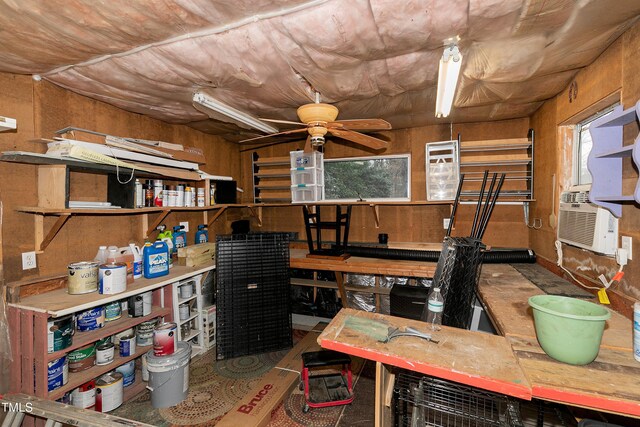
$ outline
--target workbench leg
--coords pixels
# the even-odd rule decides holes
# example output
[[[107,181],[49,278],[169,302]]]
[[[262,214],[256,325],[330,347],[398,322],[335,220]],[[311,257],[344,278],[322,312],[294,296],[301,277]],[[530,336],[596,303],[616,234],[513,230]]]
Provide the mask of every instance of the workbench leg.
[[[385,365],[380,362],[376,362],[375,400],[375,427],[382,427],[391,425],[391,414],[390,409],[386,404],[388,399],[387,398],[389,387],[393,387],[393,376],[387,369]]]
[[[343,273],[341,272],[335,272],[336,281],[340,297],[342,301],[342,307],[344,308],[348,308],[347,294],[346,293],[344,286],[344,280]]]

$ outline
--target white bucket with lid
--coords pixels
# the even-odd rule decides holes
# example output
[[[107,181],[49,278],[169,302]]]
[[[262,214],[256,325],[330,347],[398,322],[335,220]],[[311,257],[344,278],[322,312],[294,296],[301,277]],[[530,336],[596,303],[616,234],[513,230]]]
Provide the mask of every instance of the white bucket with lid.
[[[154,408],[164,408],[174,406],[186,399],[188,393],[189,379],[189,363],[192,351],[191,346],[188,342],[178,341],[177,349],[173,354],[162,356],[155,356],[153,349],[146,353],[147,365],[149,373],[149,383],[147,387],[151,392],[151,403]]]

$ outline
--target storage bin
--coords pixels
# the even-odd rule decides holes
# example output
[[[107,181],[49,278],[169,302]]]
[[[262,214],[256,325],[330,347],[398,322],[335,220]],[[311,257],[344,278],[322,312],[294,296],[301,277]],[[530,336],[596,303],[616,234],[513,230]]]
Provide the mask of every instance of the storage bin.
[[[324,186],[318,185],[311,185],[302,184],[295,186],[291,185],[291,191],[292,203],[301,203],[319,201],[324,199]]]
[[[300,168],[298,169],[291,169],[291,184],[295,186],[303,184],[310,185],[308,184],[320,185],[324,185],[324,172],[323,168]]]
[[[316,168],[314,167],[322,168],[323,162],[323,153],[316,151],[310,153],[302,151],[290,151],[291,163],[291,169],[308,168]]]
[[[428,201],[443,200],[453,200],[455,197],[459,179],[459,161],[458,140],[429,143],[426,144],[426,195]]]

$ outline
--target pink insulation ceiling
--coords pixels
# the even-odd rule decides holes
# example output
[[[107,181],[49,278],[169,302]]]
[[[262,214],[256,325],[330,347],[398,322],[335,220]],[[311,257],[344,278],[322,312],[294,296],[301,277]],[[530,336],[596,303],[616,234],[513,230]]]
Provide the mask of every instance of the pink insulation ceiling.
[[[58,85],[107,103],[169,122],[185,123],[212,133],[226,133],[237,128],[208,118],[192,106],[192,93],[200,88],[222,101],[257,116],[294,120],[297,106],[313,101],[313,89],[320,91],[323,101],[338,105],[341,119],[383,117],[398,129],[452,120],[456,122],[505,119],[530,115],[545,100],[563,90],[580,68],[589,64],[640,15],[639,0],[276,0],[155,0],[0,0],[0,71],[37,74]],[[438,62],[447,39],[458,37],[463,57],[462,73],[451,118],[435,120],[434,112]]]

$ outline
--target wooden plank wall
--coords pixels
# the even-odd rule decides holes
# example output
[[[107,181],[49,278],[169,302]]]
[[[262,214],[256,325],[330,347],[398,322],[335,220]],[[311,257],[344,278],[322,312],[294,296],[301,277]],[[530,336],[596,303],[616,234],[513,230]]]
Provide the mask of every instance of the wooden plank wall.
[[[551,212],[551,185],[553,172],[558,176],[556,197],[571,185],[571,173],[572,125],[595,113],[607,105],[619,100],[625,109],[634,106],[640,97],[640,58],[636,57],[640,45],[640,24],[636,24],[610,45],[597,60],[577,74],[574,80],[578,88],[577,97],[569,101],[568,87],[556,97],[546,102],[531,118],[531,124],[537,134],[536,157],[540,156],[546,161],[536,163],[536,183],[537,203],[532,206],[532,215],[543,218],[543,229],[529,231],[531,247],[535,250],[544,265],[560,274],[564,274],[556,267],[556,252],[554,246],[557,231],[550,227],[548,219]],[[598,283],[597,276],[602,274],[611,279],[618,267],[613,259],[570,247],[564,247],[564,265],[580,277]],[[640,285],[637,280],[640,275],[640,256],[634,254],[635,258],[624,269],[625,275],[621,283],[615,286],[608,292],[614,307],[622,313],[629,315],[633,299],[640,299]],[[632,236],[636,249],[640,244],[640,211],[636,204],[625,204],[619,224],[620,235]],[[632,193],[638,179],[638,174],[628,158],[623,164],[623,186],[626,193]],[[625,127],[624,145],[631,144],[639,131],[636,124]]]
[[[161,140],[199,147],[205,151],[207,164],[201,168],[209,173],[240,177],[240,162],[237,145],[182,125],[170,124],[119,109],[60,88],[45,81],[35,82],[29,77],[0,73],[0,115],[18,118],[18,131],[0,133],[0,147],[2,151],[15,150],[44,152],[45,148],[41,143],[28,142],[33,138],[52,137],[55,130],[68,126],[73,126],[121,136]],[[100,244],[124,246],[131,241],[142,243],[142,216],[87,216],[71,218],[43,254],[37,256],[38,269],[21,271],[21,252],[34,250],[34,215],[14,211],[16,205],[37,206],[36,166],[0,162],[0,191],[4,200],[4,265],[6,281],[14,281],[39,276],[47,276],[65,272],[68,263],[93,258]],[[90,199],[106,196],[106,177],[92,174],[74,174],[72,181],[73,194]],[[181,221],[190,221],[189,240],[193,240],[197,225],[203,222],[202,213],[171,213],[164,222],[169,226],[177,225]],[[225,213],[216,223],[212,232],[231,232]],[[45,218],[45,231],[56,219]]]
[[[482,123],[458,124],[451,128],[446,124],[407,129],[393,130],[381,134],[390,140],[389,148],[383,154],[411,154],[412,171],[411,190],[413,201],[426,201],[425,156],[425,143],[448,140],[460,133],[465,140],[475,140],[526,137],[529,126],[529,119],[521,119]],[[440,242],[444,236],[443,219],[449,217],[450,209],[448,205],[435,206],[412,206],[380,207],[380,227],[376,229],[372,208],[360,206],[353,208],[350,242],[376,242],[379,233],[388,233],[390,242]],[[486,243],[496,246],[517,247],[528,247],[528,228],[524,225],[522,206],[501,205],[496,208],[485,237]],[[264,208],[263,231],[285,230],[298,232],[301,239],[305,238],[301,208]],[[376,154],[364,150],[353,144],[328,142],[325,147],[325,158],[368,156]],[[256,150],[260,157],[272,157],[289,156],[290,151],[303,148],[304,140],[292,143],[282,144]],[[252,201],[251,150],[241,153],[242,174],[245,201]],[[465,205],[460,208],[454,234],[467,236],[473,217],[473,206]],[[257,230],[257,223],[252,220],[252,228]]]

